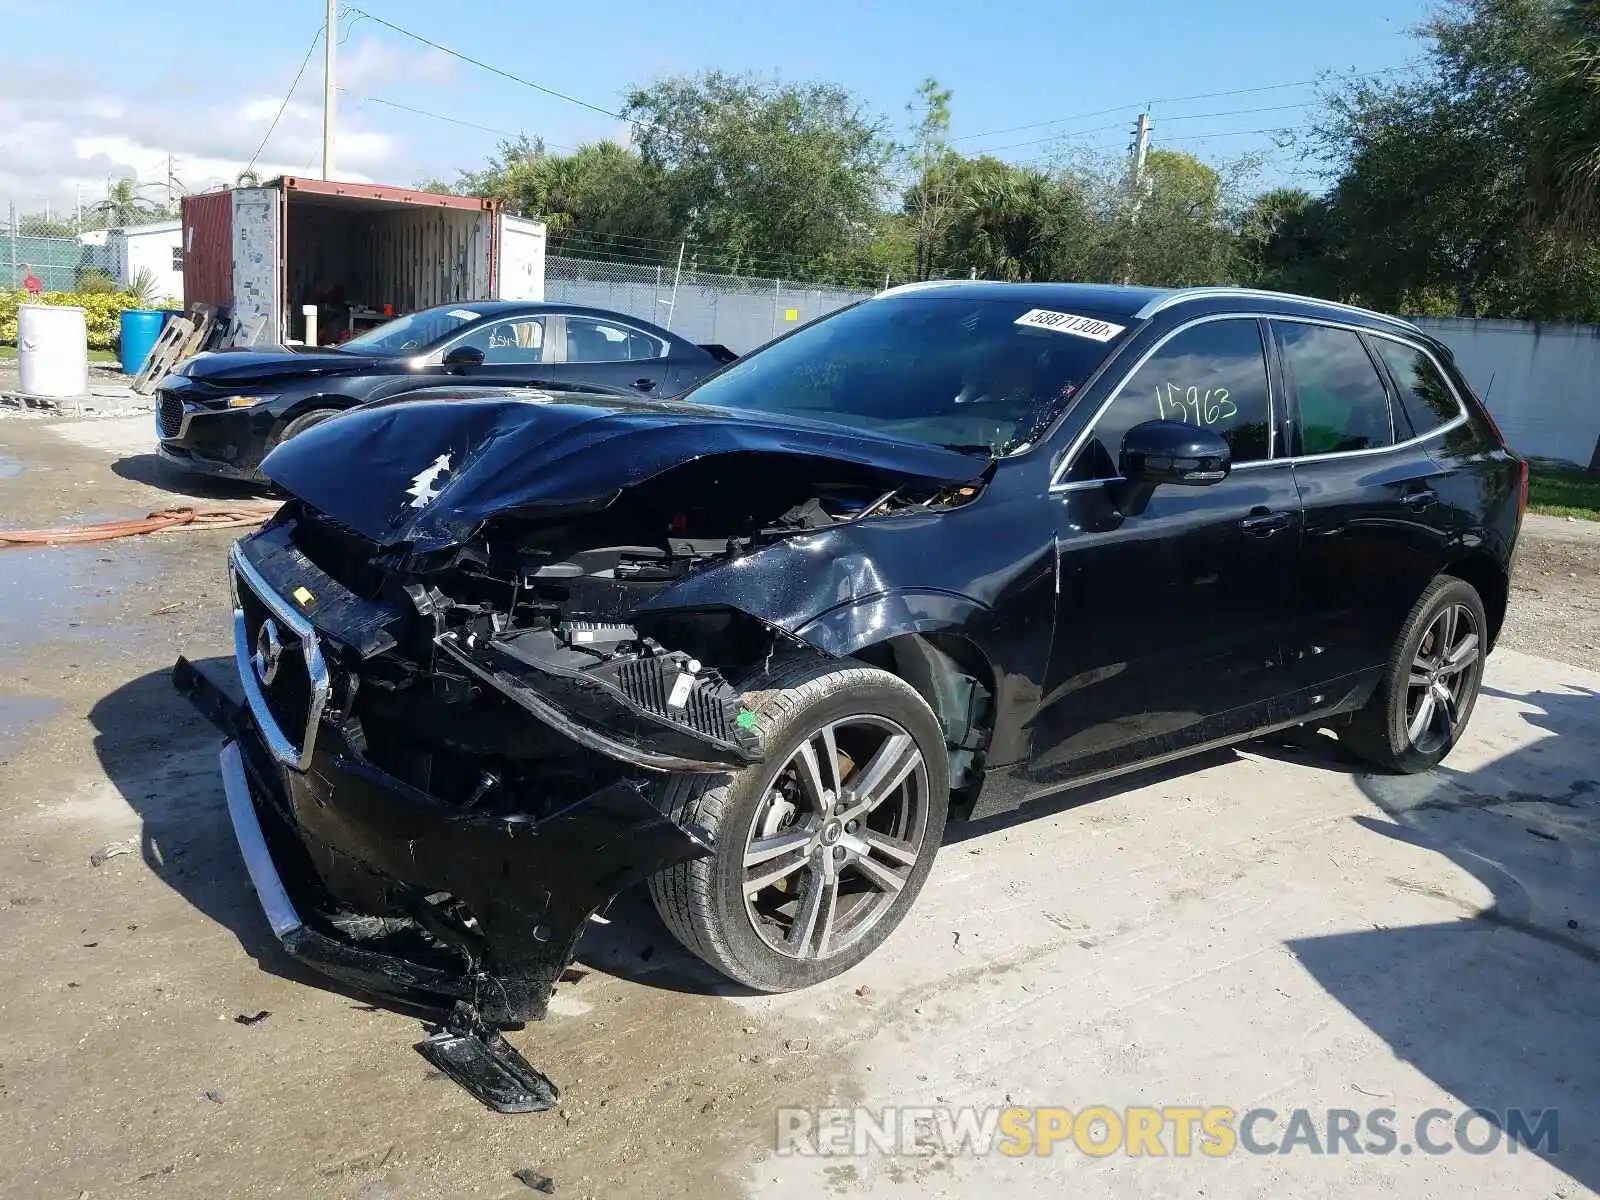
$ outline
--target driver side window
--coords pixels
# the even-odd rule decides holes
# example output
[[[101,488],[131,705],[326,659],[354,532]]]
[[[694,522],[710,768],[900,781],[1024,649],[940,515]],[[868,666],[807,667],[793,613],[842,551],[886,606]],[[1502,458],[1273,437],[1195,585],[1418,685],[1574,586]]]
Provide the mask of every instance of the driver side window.
[[[1101,416],[1065,477],[1068,483],[1118,477],[1118,458],[1124,435],[1135,425],[1152,420],[1178,421],[1215,431],[1229,444],[1234,464],[1263,460],[1270,456],[1271,400],[1260,326],[1254,318],[1235,318],[1197,324],[1171,337],[1124,381],[1113,402]]]
[[[487,325],[475,331],[457,345],[474,347],[483,352],[485,365],[539,364],[544,361],[545,323],[543,317],[519,316]]]

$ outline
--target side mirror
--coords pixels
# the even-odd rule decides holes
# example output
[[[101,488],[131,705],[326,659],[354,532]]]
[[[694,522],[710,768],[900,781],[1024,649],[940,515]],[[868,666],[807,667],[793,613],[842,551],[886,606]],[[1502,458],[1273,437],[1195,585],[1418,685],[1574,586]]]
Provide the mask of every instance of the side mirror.
[[[1231,453],[1228,444],[1213,430],[1173,421],[1152,420],[1134,426],[1125,433],[1120,452],[1119,471],[1130,483],[1154,486],[1164,484],[1207,486],[1225,480],[1231,469]]]
[[[446,372],[458,372],[464,369],[482,365],[485,356],[483,351],[474,347],[464,345],[453,348],[443,357],[441,365]]]

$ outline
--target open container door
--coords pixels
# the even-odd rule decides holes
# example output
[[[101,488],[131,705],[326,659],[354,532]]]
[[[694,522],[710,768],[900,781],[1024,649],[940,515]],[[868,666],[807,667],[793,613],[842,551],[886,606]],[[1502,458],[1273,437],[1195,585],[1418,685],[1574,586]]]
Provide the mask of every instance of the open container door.
[[[547,231],[544,223],[503,214],[499,215],[499,260],[494,298],[542,302],[545,298],[545,260]]]
[[[232,269],[233,345],[272,344],[282,340],[283,234],[283,195],[279,188],[270,184],[262,187],[238,188],[232,191]]]

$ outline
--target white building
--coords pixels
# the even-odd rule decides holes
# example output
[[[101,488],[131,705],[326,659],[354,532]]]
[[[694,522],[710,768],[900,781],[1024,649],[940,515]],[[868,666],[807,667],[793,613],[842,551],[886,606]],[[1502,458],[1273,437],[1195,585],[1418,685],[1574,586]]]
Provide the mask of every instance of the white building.
[[[174,306],[181,306],[184,299],[181,221],[172,220],[110,231],[108,242],[116,248],[115,280],[119,288],[129,286],[141,271],[148,271],[155,279],[153,301],[163,307],[170,300]]]

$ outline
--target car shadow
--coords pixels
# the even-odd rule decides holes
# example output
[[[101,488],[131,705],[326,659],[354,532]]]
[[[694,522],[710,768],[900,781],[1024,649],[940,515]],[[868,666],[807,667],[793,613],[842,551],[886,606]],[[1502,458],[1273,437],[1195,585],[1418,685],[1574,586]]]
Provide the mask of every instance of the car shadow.
[[[1370,914],[1376,928],[1290,941],[1287,946],[1320,986],[1388,1044],[1392,1052],[1460,1102],[1452,1110],[1478,1109],[1499,1129],[1500,1152],[1533,1150],[1587,1189],[1600,1189],[1600,1145],[1588,1130],[1588,1118],[1600,1104],[1600,1080],[1592,1068],[1600,1058],[1600,758],[1600,712],[1596,693],[1580,688],[1512,692],[1485,686],[1484,697],[1515,706],[1514,721],[1524,724],[1511,751],[1470,769],[1445,765],[1419,776],[1368,773],[1327,736],[1307,735],[1283,744],[1257,744],[1260,752],[1301,766],[1349,775],[1378,811],[1353,817],[1369,833],[1442,855],[1482,885],[1492,899],[1483,907],[1424,881],[1395,876],[1392,885],[1461,907],[1455,921],[1388,928],[1380,910]],[[1471,1136],[1477,1145],[1493,1137],[1479,1124]],[[1447,1139],[1445,1123],[1433,1130],[1434,1143]],[[1555,1112],[1554,1125],[1539,1125],[1548,1109]],[[1537,1135],[1555,1129],[1554,1144]]]
[[[153,453],[142,453],[123,457],[112,464],[111,471],[120,478],[188,498],[219,500],[258,498],[269,493],[267,488],[247,481],[227,479],[185,471]]]
[[[98,701],[90,711],[95,751],[103,771],[141,819],[140,851],[149,870],[201,912],[231,932],[262,971],[395,1011],[422,1016],[431,1013],[366,994],[307,968],[283,950],[264,917],[241,860],[226,809],[218,763],[222,735],[174,691],[168,671],[156,671],[122,685]],[[634,980],[655,988],[706,995],[739,995],[747,992],[681,948],[661,921],[642,886],[619,895],[602,921],[591,924],[580,944],[576,966]],[[242,703],[231,657],[199,660],[196,665]]]

